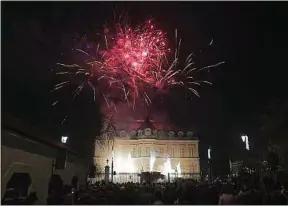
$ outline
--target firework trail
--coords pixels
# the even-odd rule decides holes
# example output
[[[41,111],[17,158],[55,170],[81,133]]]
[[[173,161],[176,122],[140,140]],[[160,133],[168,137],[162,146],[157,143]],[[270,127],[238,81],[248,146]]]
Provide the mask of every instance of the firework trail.
[[[97,97],[102,97],[108,107],[114,107],[117,112],[115,100],[126,102],[134,108],[137,99],[142,98],[147,106],[151,105],[152,101],[151,96],[151,88],[154,94],[158,91],[165,90],[175,86],[179,86],[193,93],[194,95],[199,96],[195,86],[199,86],[203,83],[212,84],[207,81],[200,81],[195,79],[196,73],[206,69],[216,67],[224,63],[222,62],[200,68],[195,67],[196,63],[193,59],[194,54],[192,53],[187,57],[183,67],[179,66],[179,59],[181,44],[181,39],[178,39],[178,31],[175,29],[175,39],[176,43],[173,53],[168,46],[169,44],[166,33],[156,28],[151,19],[143,24],[133,27],[126,23],[118,24],[113,28],[104,27],[103,40],[96,43],[84,42],[85,48],[75,48],[73,51],[81,54],[83,58],[81,64],[68,64],[58,63],[57,65],[65,69],[65,71],[60,71],[55,74],[60,75],[65,75],[68,80],[58,83],[54,86],[53,93],[70,85],[72,80],[69,80],[70,76],[77,77],[77,87],[73,93],[73,99],[81,93],[85,87],[90,87],[93,92],[93,100],[95,101]],[[59,102],[55,101],[53,107]],[[212,45],[213,39],[208,45]]]

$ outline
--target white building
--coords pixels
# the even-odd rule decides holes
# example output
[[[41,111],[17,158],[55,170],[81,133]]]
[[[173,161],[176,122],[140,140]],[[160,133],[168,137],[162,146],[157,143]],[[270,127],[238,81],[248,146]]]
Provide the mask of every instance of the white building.
[[[114,154],[113,163],[115,173],[138,173],[148,171],[160,172],[165,175],[169,173],[176,173],[182,176],[194,173],[194,177],[200,178],[200,168],[198,146],[199,140],[194,135],[192,131],[184,131],[174,126],[146,119],[145,121],[141,120],[130,123],[124,128],[118,128],[118,134],[113,143],[103,145],[96,141],[94,162],[99,171],[104,172],[104,168],[107,164],[107,159],[110,167],[111,167],[113,153]]]

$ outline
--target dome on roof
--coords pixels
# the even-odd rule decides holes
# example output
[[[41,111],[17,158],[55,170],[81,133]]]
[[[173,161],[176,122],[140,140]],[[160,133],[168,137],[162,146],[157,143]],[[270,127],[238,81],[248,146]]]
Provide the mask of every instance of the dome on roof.
[[[169,131],[168,136],[170,137],[174,137],[175,136],[175,132],[173,131]]]
[[[137,132],[137,135],[135,136],[139,137],[143,136],[143,130],[139,129]]]
[[[179,136],[177,137],[183,137],[184,136],[184,132],[183,131],[179,131],[177,135]]]
[[[160,137],[164,137],[165,136],[165,132],[163,131],[158,131],[158,136]]]
[[[152,135],[156,137],[158,132],[155,128],[152,132]]]
[[[193,137],[193,135],[194,135],[192,131],[188,131],[187,134],[188,137]]]
[[[132,130],[130,133],[130,137],[135,137],[137,134],[136,130]]]
[[[147,136],[151,136],[152,132],[153,131],[149,128],[146,128],[144,131],[144,135]]]

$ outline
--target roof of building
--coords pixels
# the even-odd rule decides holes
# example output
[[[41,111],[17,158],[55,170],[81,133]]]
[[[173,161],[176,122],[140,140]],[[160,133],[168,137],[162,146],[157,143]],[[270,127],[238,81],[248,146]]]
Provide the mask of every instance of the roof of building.
[[[2,113],[2,127],[3,127],[7,129],[12,130],[20,134],[27,136],[27,137],[32,139],[49,145],[55,147],[65,149],[67,149],[69,152],[76,153],[76,152],[67,146],[67,145],[55,140],[49,135],[42,131],[28,124],[8,113],[4,113],[3,115]]]
[[[127,124],[122,124],[120,128],[119,126],[117,129],[119,133],[119,137],[122,138],[150,138],[155,139],[153,138],[159,139],[157,138],[163,139],[167,138],[171,139],[175,138],[179,139],[198,139],[191,130],[187,130],[176,125],[163,122],[154,121],[147,117],[145,120],[138,120],[131,122]],[[150,131],[145,130],[150,128]]]
[[[137,130],[142,129],[142,130],[147,128],[159,130],[167,130],[180,131],[181,129],[181,128],[175,125],[163,122],[160,122],[149,119],[145,119],[147,120],[137,120],[133,122],[130,123],[127,129],[128,130]]]

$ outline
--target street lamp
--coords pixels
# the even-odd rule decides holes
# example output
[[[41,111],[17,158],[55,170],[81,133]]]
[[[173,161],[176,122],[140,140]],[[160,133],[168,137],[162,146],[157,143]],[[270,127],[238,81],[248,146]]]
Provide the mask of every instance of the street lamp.
[[[209,166],[208,170],[209,169],[208,173],[209,177],[208,175],[209,179],[209,183],[213,182],[212,181],[212,165],[211,161],[212,161],[211,155],[211,151],[212,151],[211,147],[209,145],[208,152],[208,168]]]
[[[68,136],[62,136],[61,138],[61,142],[65,144],[66,144],[68,140]]]
[[[112,155],[111,170],[111,180],[113,184],[114,174],[114,143],[113,141],[112,150]]]
[[[250,150],[249,143],[249,139],[247,135],[242,135],[241,138],[243,143],[245,143],[245,147],[247,151],[248,150],[249,151]]]

